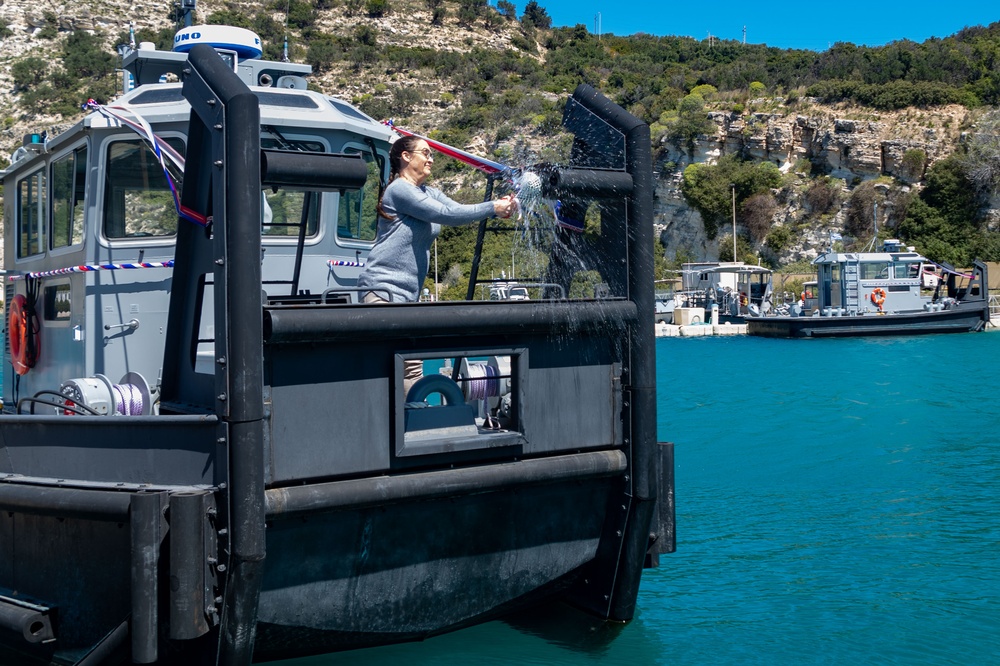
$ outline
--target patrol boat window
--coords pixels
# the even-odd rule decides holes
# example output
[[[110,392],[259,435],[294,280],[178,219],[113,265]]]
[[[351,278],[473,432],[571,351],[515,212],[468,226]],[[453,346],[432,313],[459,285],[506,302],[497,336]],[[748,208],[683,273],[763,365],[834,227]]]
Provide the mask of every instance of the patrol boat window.
[[[114,239],[175,235],[177,225],[177,212],[169,184],[158,159],[145,141],[136,139],[113,142],[108,149],[105,181],[104,224],[104,233],[107,238]],[[167,143],[183,154],[184,148],[183,142],[177,138],[169,138]],[[180,174],[173,173],[180,197]]]
[[[52,249],[67,247],[83,243],[84,207],[88,153],[87,146],[85,145],[54,160],[51,167],[52,197],[52,215],[50,239]]]
[[[270,220],[265,210],[262,233],[269,238],[288,236],[297,238],[300,233],[300,224],[305,223],[304,237],[315,237],[318,232],[321,196],[319,192],[279,188],[263,190],[267,205],[270,209]],[[264,126],[261,138],[261,149],[296,150],[306,152],[324,152],[326,148],[322,142],[286,136],[274,127]]]
[[[884,262],[868,262],[860,264],[860,279],[864,280],[879,279],[887,279],[889,276],[889,264]]]
[[[894,264],[894,277],[897,279],[919,279],[921,263],[918,261],[901,261]]]
[[[298,236],[304,212],[306,216],[305,225],[305,237],[312,237],[317,235],[319,215],[319,197],[317,192],[297,191],[280,189],[276,192],[268,189],[264,191],[267,204],[270,208],[271,214],[269,221],[265,212],[265,219],[262,228],[262,232],[266,237]]]
[[[337,235],[339,239],[370,242],[375,240],[377,223],[377,206],[379,193],[380,175],[379,166],[369,151],[363,151],[347,148],[345,154],[361,154],[366,161],[368,175],[364,187],[359,190],[346,190],[342,193],[338,210]]]
[[[45,219],[46,193],[46,176],[42,168],[19,181],[17,191],[17,258],[24,258],[40,254],[43,250],[43,227]]]

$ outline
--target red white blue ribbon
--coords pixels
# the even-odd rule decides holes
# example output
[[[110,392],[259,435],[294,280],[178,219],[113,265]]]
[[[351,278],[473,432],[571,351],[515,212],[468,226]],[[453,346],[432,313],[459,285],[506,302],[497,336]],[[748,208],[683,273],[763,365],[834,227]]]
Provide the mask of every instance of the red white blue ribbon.
[[[7,276],[8,281],[14,281],[22,279],[36,279],[63,275],[67,274],[99,271],[156,268],[173,268],[174,264],[173,259],[163,262],[112,263],[102,264],[89,264],[66,267],[44,271],[30,272]]]
[[[392,119],[382,122],[402,136],[412,136],[426,141],[431,148],[445,155],[452,157],[489,175],[500,173],[507,175],[513,174],[516,170],[506,165],[478,156],[429,138],[400,128],[394,125]]]

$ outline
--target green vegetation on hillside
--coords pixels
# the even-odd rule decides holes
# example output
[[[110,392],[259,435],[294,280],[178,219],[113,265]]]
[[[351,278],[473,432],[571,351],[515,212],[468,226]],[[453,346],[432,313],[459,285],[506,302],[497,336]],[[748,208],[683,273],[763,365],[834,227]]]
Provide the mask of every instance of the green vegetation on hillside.
[[[394,117],[404,124],[432,104],[444,110],[445,121],[432,132],[437,139],[463,146],[474,136],[485,136],[492,146],[521,135],[551,136],[559,126],[564,98],[581,82],[591,84],[650,125],[654,141],[690,148],[698,137],[715,130],[707,111],[718,110],[739,114],[801,104],[811,97],[827,103],[846,102],[882,110],[957,103],[969,107],[1000,106],[1000,23],[966,29],[950,37],[918,43],[905,40],[874,48],[839,42],[823,53],[715,40],[701,41],[686,37],[592,35],[583,25],[553,29],[547,11],[535,0],[527,1],[519,17],[514,2],[499,0],[494,7],[484,0],[270,0],[250,15],[233,5],[194,20],[251,28],[263,38],[266,58],[280,59],[286,27],[274,17],[287,17],[292,60],[308,62],[320,73],[346,70],[351,78],[379,81],[352,101],[374,117]],[[902,156],[902,182],[846,184],[813,172],[802,189],[806,221],[825,221],[847,201],[849,231],[861,242],[868,234],[876,204],[881,205],[881,226],[934,257],[966,265],[972,257],[1000,260],[1000,241],[983,216],[986,204],[1000,182],[1000,117],[995,116],[952,157],[929,166],[925,152],[914,148]],[[683,195],[702,216],[708,238],[714,238],[731,222],[734,185],[741,246],[749,255],[764,248],[774,257],[793,242],[797,229],[771,224],[778,206],[774,193],[789,186],[773,165],[725,157],[714,165],[695,165],[683,172]],[[105,35],[75,30],[61,42],[62,64],[32,56],[13,63],[11,73],[24,111],[74,115],[88,97],[106,102],[117,90],[116,57],[104,47]],[[468,32],[466,53],[431,48],[422,43],[392,44],[372,24],[358,20],[339,34],[328,32],[321,19],[334,13],[360,18],[389,16],[412,21],[417,7],[431,25],[455,25],[504,36],[512,48],[497,48]],[[173,30],[140,31],[135,38],[169,49]],[[37,36],[47,40],[59,37],[57,17],[46,15],[49,22]],[[427,85],[402,85],[397,72],[427,80]],[[468,261],[444,251],[445,261]],[[918,193],[908,189],[913,183],[926,184]],[[127,34],[115,35],[116,43],[127,42]],[[440,173],[461,167],[443,164]]]

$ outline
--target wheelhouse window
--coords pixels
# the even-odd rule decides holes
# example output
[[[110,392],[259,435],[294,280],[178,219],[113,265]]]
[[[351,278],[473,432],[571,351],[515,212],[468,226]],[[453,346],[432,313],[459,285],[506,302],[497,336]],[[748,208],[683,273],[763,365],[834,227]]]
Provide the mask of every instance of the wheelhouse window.
[[[114,142],[108,147],[105,192],[104,235],[110,239],[122,239],[144,237],[170,236],[176,233],[178,216],[170,186],[159,160],[146,141],[137,139]],[[165,141],[179,152],[184,153],[183,142],[175,137]],[[175,177],[179,197],[180,191],[179,179]]]
[[[76,245],[83,243],[84,206],[87,166],[87,146],[82,146],[53,161],[51,168],[52,193],[51,248],[54,249]]]
[[[870,262],[860,264],[860,279],[866,280],[885,279],[889,278],[889,263],[884,263]]]
[[[305,237],[312,237],[317,234],[319,217],[320,199],[319,192],[311,191],[299,191],[280,188],[276,191],[269,189],[264,191],[266,205],[262,230],[263,235],[269,238],[286,236],[297,237],[300,231],[300,226],[305,224]]]
[[[314,237],[318,234],[322,197],[319,191],[282,188],[264,189],[265,207],[263,215],[262,234],[269,239],[284,237],[298,238],[304,224],[304,237]],[[276,127],[267,126],[261,136],[261,145],[262,149],[313,152],[325,152],[326,146],[319,141],[284,133]]]
[[[366,161],[368,174],[364,187],[359,190],[345,190],[341,195],[338,216],[337,233],[339,239],[370,242],[375,240],[378,217],[376,208],[379,194],[379,185],[381,177],[379,165],[370,152],[349,149],[344,152],[350,154],[361,154]]]
[[[896,262],[894,265],[894,277],[897,279],[916,279],[920,277],[921,269],[921,262],[905,261],[907,262]]]
[[[17,258],[24,258],[40,254],[43,250],[43,231],[45,219],[46,201],[46,178],[44,170],[40,169],[18,182],[17,194]]]

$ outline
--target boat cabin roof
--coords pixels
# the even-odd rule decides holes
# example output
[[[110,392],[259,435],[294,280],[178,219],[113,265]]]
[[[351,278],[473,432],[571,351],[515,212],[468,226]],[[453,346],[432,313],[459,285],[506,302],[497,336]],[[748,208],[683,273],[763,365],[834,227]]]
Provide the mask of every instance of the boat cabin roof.
[[[814,265],[827,264],[908,262],[932,263],[929,259],[915,251],[913,247],[905,246],[899,239],[884,239],[881,251],[851,252],[835,252],[831,251],[820,255],[812,262]]]
[[[733,264],[726,264],[703,270],[700,272],[717,273],[724,273],[747,274],[755,275],[759,274],[764,275],[771,274],[773,270],[759,265]]]
[[[819,255],[812,263],[815,265],[824,264],[867,263],[910,262],[930,262],[926,257],[914,251],[906,251],[904,252],[868,252],[846,253],[830,252]]]
[[[396,136],[389,127],[365,114],[347,102],[306,89],[306,81],[302,76],[312,72],[308,65],[250,59],[238,61],[237,67],[260,103],[262,131],[271,125],[286,128],[304,128],[347,133],[354,136],[367,137],[379,142],[391,142]],[[134,77],[136,86],[109,104],[109,108],[129,116],[139,116],[155,128],[172,123],[187,123],[190,115],[190,106],[183,96],[181,83],[163,82],[162,77],[178,74],[187,61],[188,54],[143,47],[125,56],[124,66]],[[120,122],[95,110],[67,131],[26,146],[11,156],[11,164],[0,176],[16,170],[20,162],[57,149],[64,144],[77,140],[83,131],[95,129],[118,129]]]

